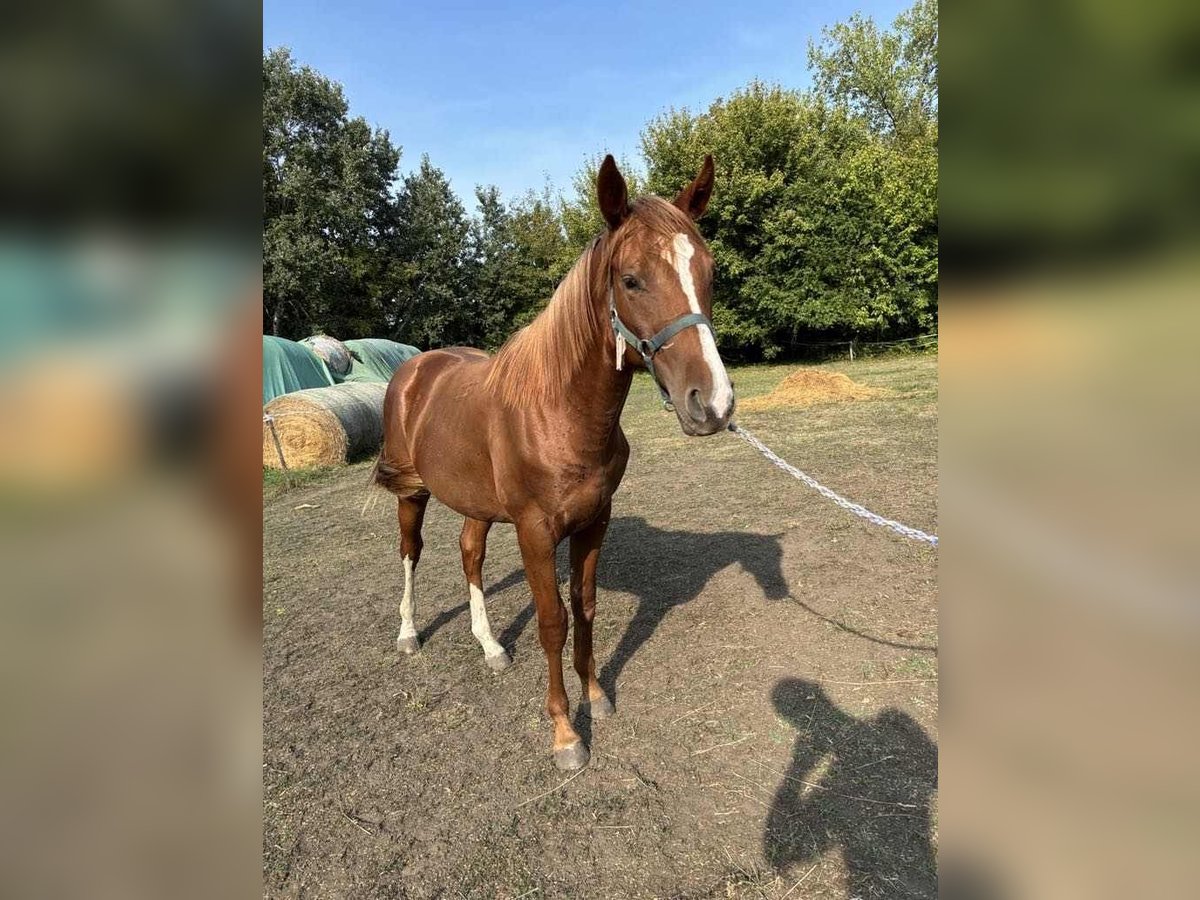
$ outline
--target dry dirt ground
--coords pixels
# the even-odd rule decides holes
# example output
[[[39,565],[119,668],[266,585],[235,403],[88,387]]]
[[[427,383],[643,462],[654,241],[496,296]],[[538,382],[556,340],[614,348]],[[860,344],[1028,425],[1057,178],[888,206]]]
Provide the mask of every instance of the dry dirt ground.
[[[772,467],[730,434],[688,439],[640,377],[623,419],[633,452],[600,563],[595,656],[618,714],[595,724],[576,714],[577,727],[592,752],[591,765],[570,779],[552,766],[545,706],[545,667],[513,529],[497,525],[490,539],[484,581],[493,629],[516,663],[500,676],[490,671],[472,634],[457,543],[460,517],[431,502],[418,578],[417,616],[423,650],[410,659],[395,650],[402,571],[390,494],[363,513],[369,463],[324,473],[285,490],[273,481],[264,487],[264,894],[271,897],[623,898],[628,897],[902,898],[936,896],[937,668],[936,551],[857,520]],[[858,503],[927,531],[936,531],[937,360],[926,356],[868,360],[828,366],[886,393],[871,400],[747,413],[737,418],[784,457]],[[766,393],[792,369],[762,366],[732,372],[740,397]],[[579,685],[567,661],[568,688],[574,704]]]

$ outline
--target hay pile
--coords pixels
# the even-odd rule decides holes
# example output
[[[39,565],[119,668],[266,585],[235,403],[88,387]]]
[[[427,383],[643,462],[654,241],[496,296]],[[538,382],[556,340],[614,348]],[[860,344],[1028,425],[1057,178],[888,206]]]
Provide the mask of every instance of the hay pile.
[[[314,352],[324,363],[335,379],[341,379],[350,373],[352,364],[350,349],[341,341],[328,335],[318,334],[306,338],[299,342]]]
[[[822,403],[862,400],[879,396],[884,392],[853,381],[844,374],[809,368],[802,368],[790,374],[770,393],[743,401],[738,404],[740,410],[763,410],[786,406],[806,406]]]
[[[379,383],[346,383],[329,387],[306,389],[277,397],[264,407],[264,415],[272,415],[284,458],[289,468],[337,465],[378,450],[382,442],[382,411],[387,385]],[[263,421],[263,465],[271,468],[280,469],[279,457],[269,425]]]

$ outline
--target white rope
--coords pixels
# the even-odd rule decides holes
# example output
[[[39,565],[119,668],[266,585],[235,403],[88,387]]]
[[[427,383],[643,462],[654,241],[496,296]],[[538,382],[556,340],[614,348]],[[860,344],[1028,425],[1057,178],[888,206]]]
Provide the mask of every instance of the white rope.
[[[842,508],[872,523],[886,527],[908,538],[925,542],[938,547],[938,537],[876,514],[862,506],[847,500],[779,457],[757,438],[736,424],[731,422],[727,428],[745,442],[756,449],[773,464],[815,490]]]

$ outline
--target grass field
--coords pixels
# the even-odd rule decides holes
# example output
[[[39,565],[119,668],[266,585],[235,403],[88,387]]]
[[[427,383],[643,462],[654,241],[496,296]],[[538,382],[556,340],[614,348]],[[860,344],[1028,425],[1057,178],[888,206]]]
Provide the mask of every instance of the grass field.
[[[516,664],[500,676],[488,670],[471,632],[457,542],[461,518],[434,502],[428,510],[416,608],[423,650],[409,659],[395,651],[401,574],[393,501],[385,494],[364,511],[370,462],[301,476],[290,488],[274,475],[264,480],[264,892],[271,897],[931,897],[936,895],[937,647],[936,552],[856,519],[778,471],[730,434],[688,439],[641,377],[622,418],[633,451],[600,563],[595,656],[618,715],[596,723],[576,717],[593,762],[569,783],[550,763],[543,660],[513,530],[498,525],[489,542],[485,581],[492,626]],[[746,413],[737,419],[784,457],[829,486],[879,513],[933,533],[937,531],[937,358],[913,355],[828,365],[884,394],[857,402]],[[795,367],[755,365],[730,371],[740,399],[767,392]],[[574,703],[579,688],[568,665],[568,691]]]

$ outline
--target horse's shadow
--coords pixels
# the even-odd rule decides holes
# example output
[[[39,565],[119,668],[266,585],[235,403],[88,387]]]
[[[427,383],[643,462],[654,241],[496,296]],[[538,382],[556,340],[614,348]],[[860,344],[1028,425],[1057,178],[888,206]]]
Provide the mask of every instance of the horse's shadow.
[[[775,684],[771,697],[778,715],[791,724],[797,733],[791,765],[782,778],[769,813],[763,840],[764,855],[775,868],[816,864],[824,852],[836,848],[842,855],[848,878],[848,896],[936,897],[938,893],[937,866],[931,839],[931,799],[937,785],[937,747],[913,718],[892,707],[869,719],[859,719],[835,706],[817,683],[790,677]]]
[[[882,645],[905,649],[936,652],[936,646],[902,643],[869,634],[817,610],[791,594],[782,569],[782,535],[758,534],[740,531],[703,533],[657,528],[641,517],[620,517],[611,521],[597,570],[598,590],[628,593],[637,599],[637,608],[618,645],[597,675],[601,685],[615,702],[618,676],[632,657],[652,635],[671,610],[696,598],[716,573],[735,563],[754,577],[767,600],[791,599],[806,612],[855,636]],[[531,599],[496,638],[515,657],[515,645],[535,614]],[[442,612],[419,632],[424,645],[438,629],[467,610],[467,602]],[[488,596],[525,582],[524,568],[517,568],[484,590]],[[569,581],[569,541],[565,540],[558,547],[557,564],[559,583]]]
[[[672,610],[696,598],[715,574],[735,562],[753,576],[768,600],[785,599],[790,593],[782,571],[781,536],[738,532],[697,533],[656,528],[641,517],[622,517],[611,521],[597,571],[598,591],[612,591],[631,594],[637,599],[637,608],[619,643],[597,675],[608,696],[615,701],[619,674]],[[510,650],[534,614],[533,602],[528,603],[497,639]],[[560,582],[569,581],[569,541],[559,547],[558,568]],[[524,581],[524,569],[517,569],[492,586],[491,591],[500,591]]]

